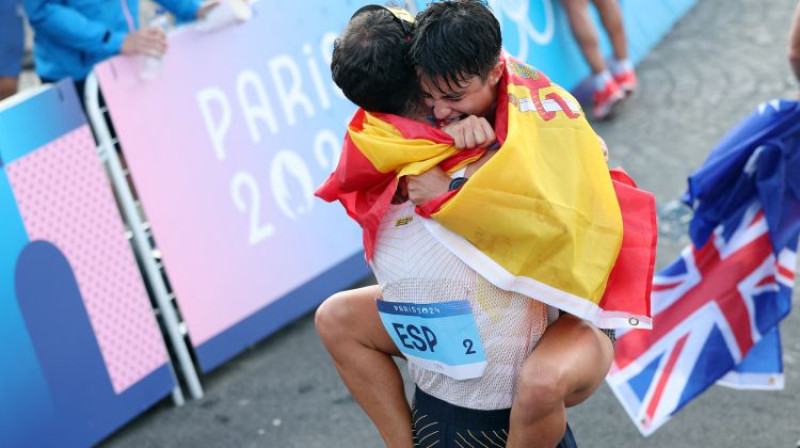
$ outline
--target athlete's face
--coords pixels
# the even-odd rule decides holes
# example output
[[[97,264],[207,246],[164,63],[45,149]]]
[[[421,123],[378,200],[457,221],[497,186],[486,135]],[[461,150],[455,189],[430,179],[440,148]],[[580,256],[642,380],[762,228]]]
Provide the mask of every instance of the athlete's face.
[[[432,79],[422,75],[420,84],[426,106],[430,109],[437,120],[444,121],[451,121],[465,116],[472,115],[489,118],[495,107],[497,96],[497,86],[503,71],[503,63],[499,61],[484,81],[476,75],[466,80],[459,85],[449,84],[442,78]]]

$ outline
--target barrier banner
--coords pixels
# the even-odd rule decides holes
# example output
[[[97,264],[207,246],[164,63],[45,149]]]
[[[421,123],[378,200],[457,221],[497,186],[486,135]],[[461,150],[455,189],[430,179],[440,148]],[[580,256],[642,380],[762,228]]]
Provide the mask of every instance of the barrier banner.
[[[210,32],[190,27],[177,30],[169,35],[169,49],[153,79],[141,79],[142,61],[132,57],[115,57],[95,69],[137,192],[163,258],[164,266],[202,369],[207,371],[311,309],[333,292],[346,288],[369,274],[362,247],[360,230],[335,206],[315,200],[312,192],[336,166],[348,118],[355,110],[331,82],[329,64],[333,41],[354,10],[368,2],[329,2],[320,0],[297,2],[255,2],[252,20]]]
[[[68,80],[0,102],[0,338],[3,344],[0,360],[0,446],[91,446],[170,392],[175,385],[168,362],[166,350],[108,182],[100,162],[90,128],[86,122],[72,82]]]

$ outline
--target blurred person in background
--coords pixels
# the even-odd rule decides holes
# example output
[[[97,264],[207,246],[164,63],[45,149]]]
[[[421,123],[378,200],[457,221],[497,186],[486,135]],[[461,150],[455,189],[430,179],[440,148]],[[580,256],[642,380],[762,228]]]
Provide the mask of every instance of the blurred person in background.
[[[21,0],[0,0],[0,101],[16,93],[18,88],[18,80],[24,55],[24,43],[23,10]]]
[[[117,54],[141,54],[160,57],[167,51],[166,33],[161,28],[140,28],[138,22],[140,0],[23,0],[30,24],[34,31],[34,59],[37,73],[43,82],[54,82],[67,77],[72,78],[83,102],[83,86],[86,78],[95,64]],[[178,21],[189,21],[204,17],[220,0],[158,0],[160,4],[175,15]]]
[[[788,47],[787,51],[789,63],[795,77],[796,85],[796,95],[799,100],[800,98],[800,3],[799,1],[796,7],[793,21],[790,29]]]
[[[608,34],[613,50],[613,60],[607,64],[600,49],[597,29],[594,25],[589,9],[589,0],[560,0],[566,11],[573,34],[592,72],[593,104],[593,115],[595,119],[602,120],[612,116],[617,106],[626,96],[632,94],[638,85],[632,62],[628,58],[627,44],[621,10],[617,0],[592,0],[598,12],[603,26]]]

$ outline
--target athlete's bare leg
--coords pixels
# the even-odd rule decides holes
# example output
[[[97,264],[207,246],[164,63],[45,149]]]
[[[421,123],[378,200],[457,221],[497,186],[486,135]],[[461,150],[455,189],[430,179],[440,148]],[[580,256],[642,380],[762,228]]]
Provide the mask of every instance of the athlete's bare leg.
[[[590,396],[603,381],[610,367],[613,356],[613,345],[607,335],[589,323],[570,315],[564,315],[549,326],[524,364],[519,375],[516,395],[512,406],[508,446],[512,448],[523,447],[555,447],[564,435],[566,427],[566,408],[580,403]]]
[[[405,396],[402,375],[391,356],[402,356],[380,321],[375,300],[381,294],[377,285],[336,293],[321,304],[316,313],[315,326],[342,379],[358,403],[375,424],[387,447],[409,448],[413,446],[410,408]]]

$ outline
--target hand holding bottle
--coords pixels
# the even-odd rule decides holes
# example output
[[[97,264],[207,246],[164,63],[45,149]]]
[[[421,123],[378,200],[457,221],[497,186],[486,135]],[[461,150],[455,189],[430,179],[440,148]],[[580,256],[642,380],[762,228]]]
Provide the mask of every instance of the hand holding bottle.
[[[125,38],[121,50],[121,54],[142,54],[154,57],[161,57],[167,51],[167,43],[166,34],[161,28],[145,28],[147,29],[136,30],[129,33]]]
[[[149,22],[147,28],[135,32],[142,38],[135,42],[141,44],[141,51],[138,52],[142,54],[140,77],[145,80],[155,79],[159,75],[163,61],[163,57],[167,49],[167,42],[166,31],[169,25],[169,21],[164,11],[159,9],[156,14]]]

